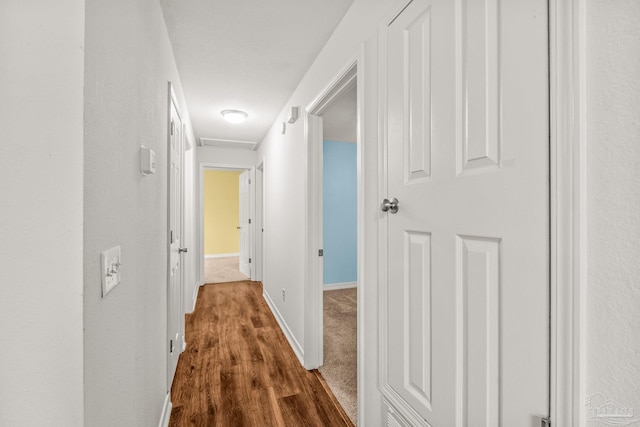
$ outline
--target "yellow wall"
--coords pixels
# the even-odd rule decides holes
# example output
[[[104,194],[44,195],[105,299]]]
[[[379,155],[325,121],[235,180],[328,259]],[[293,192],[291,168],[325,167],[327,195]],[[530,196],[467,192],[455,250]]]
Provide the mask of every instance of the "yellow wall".
[[[237,227],[239,223],[239,187],[238,180],[241,172],[231,171],[205,170],[204,175],[204,243],[205,255],[239,253],[239,231]]]

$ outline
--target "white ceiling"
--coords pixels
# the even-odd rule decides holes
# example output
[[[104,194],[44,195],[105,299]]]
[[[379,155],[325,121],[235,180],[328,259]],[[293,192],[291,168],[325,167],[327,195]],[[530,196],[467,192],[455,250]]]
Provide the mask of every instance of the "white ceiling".
[[[333,102],[322,115],[323,121],[323,139],[332,141],[356,143],[357,139],[357,109],[356,86],[354,86]]]
[[[196,138],[204,138],[260,142],[323,46],[354,0],[191,0],[187,1],[160,0],[181,79]],[[223,120],[219,112],[225,109],[238,109],[247,112],[249,116],[246,122],[240,125],[232,125]]]

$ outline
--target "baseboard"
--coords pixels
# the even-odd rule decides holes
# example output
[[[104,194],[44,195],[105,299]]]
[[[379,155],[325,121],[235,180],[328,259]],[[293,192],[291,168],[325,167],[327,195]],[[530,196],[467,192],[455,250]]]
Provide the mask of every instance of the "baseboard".
[[[304,352],[302,348],[296,339],[274,303],[273,302],[267,291],[263,287],[263,297],[272,312],[285,336],[290,346],[293,350],[300,363],[304,366]]]
[[[195,287],[194,285],[194,289],[192,297],[193,304],[191,312],[192,313],[195,311],[196,303],[200,287],[202,284],[197,282]]]
[[[240,255],[240,253],[226,253],[224,254],[205,254],[204,258],[206,259],[217,258],[232,257],[236,257]]]
[[[356,288],[357,286],[357,282],[343,282],[345,283],[325,284],[323,287],[323,291],[328,291],[342,289]]]
[[[170,393],[167,393],[165,397],[160,420],[158,426],[161,427],[168,427],[170,420],[172,405],[170,398]]]

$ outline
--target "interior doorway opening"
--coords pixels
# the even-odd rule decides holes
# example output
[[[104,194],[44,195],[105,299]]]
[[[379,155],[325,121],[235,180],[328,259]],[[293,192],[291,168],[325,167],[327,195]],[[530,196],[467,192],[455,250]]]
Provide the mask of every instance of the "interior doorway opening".
[[[204,222],[203,232],[204,245],[205,283],[220,283],[247,280],[248,278],[246,269],[241,269],[241,246],[247,242],[243,239],[249,230],[243,230],[242,217],[248,215],[246,207],[248,200],[246,187],[242,188],[241,183],[245,182],[243,174],[248,174],[249,171],[216,169],[205,169],[204,174],[203,198]]]
[[[323,361],[319,371],[355,425],[357,417],[357,268],[358,263],[357,236],[357,86],[355,85],[339,95],[322,114],[323,129],[322,152],[322,219],[321,223],[323,244]]]
[[[362,198],[363,190],[362,163],[360,94],[358,90],[358,59],[354,58],[326,87],[306,109],[308,156],[308,191],[307,280],[305,315],[305,348],[304,364],[307,369],[318,369],[349,417],[356,425],[362,396],[357,392],[362,380],[361,370],[362,306],[362,266],[363,236],[362,229],[363,219]]]
[[[198,256],[199,284],[249,280],[256,280],[257,275],[255,267],[256,257],[263,255],[255,251],[257,225],[255,220],[257,207],[255,184],[256,168],[250,168],[245,165],[237,165],[210,163],[200,163],[199,170],[199,241]],[[224,223],[227,240],[232,240],[231,245],[227,241],[227,246],[208,245],[207,238],[208,229],[207,222],[211,220],[205,211],[208,205],[212,205],[219,215],[226,215],[227,219],[218,221]],[[214,194],[207,194],[207,173],[217,174],[226,178],[217,182],[226,194],[219,197]],[[193,295],[195,300],[197,287]],[[218,273],[225,273],[218,278]],[[208,275],[207,269],[211,270]]]

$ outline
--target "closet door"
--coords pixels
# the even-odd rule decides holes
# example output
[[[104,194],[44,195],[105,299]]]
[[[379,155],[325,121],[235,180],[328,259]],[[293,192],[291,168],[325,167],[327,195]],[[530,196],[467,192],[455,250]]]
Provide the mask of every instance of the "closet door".
[[[385,167],[382,194],[389,201],[382,203],[381,296],[381,385],[386,402],[395,409],[394,416],[412,425],[451,426],[530,426],[548,413],[549,373],[549,211],[548,193],[549,165],[547,2],[540,0],[415,0],[403,3],[382,33],[382,139]]]

